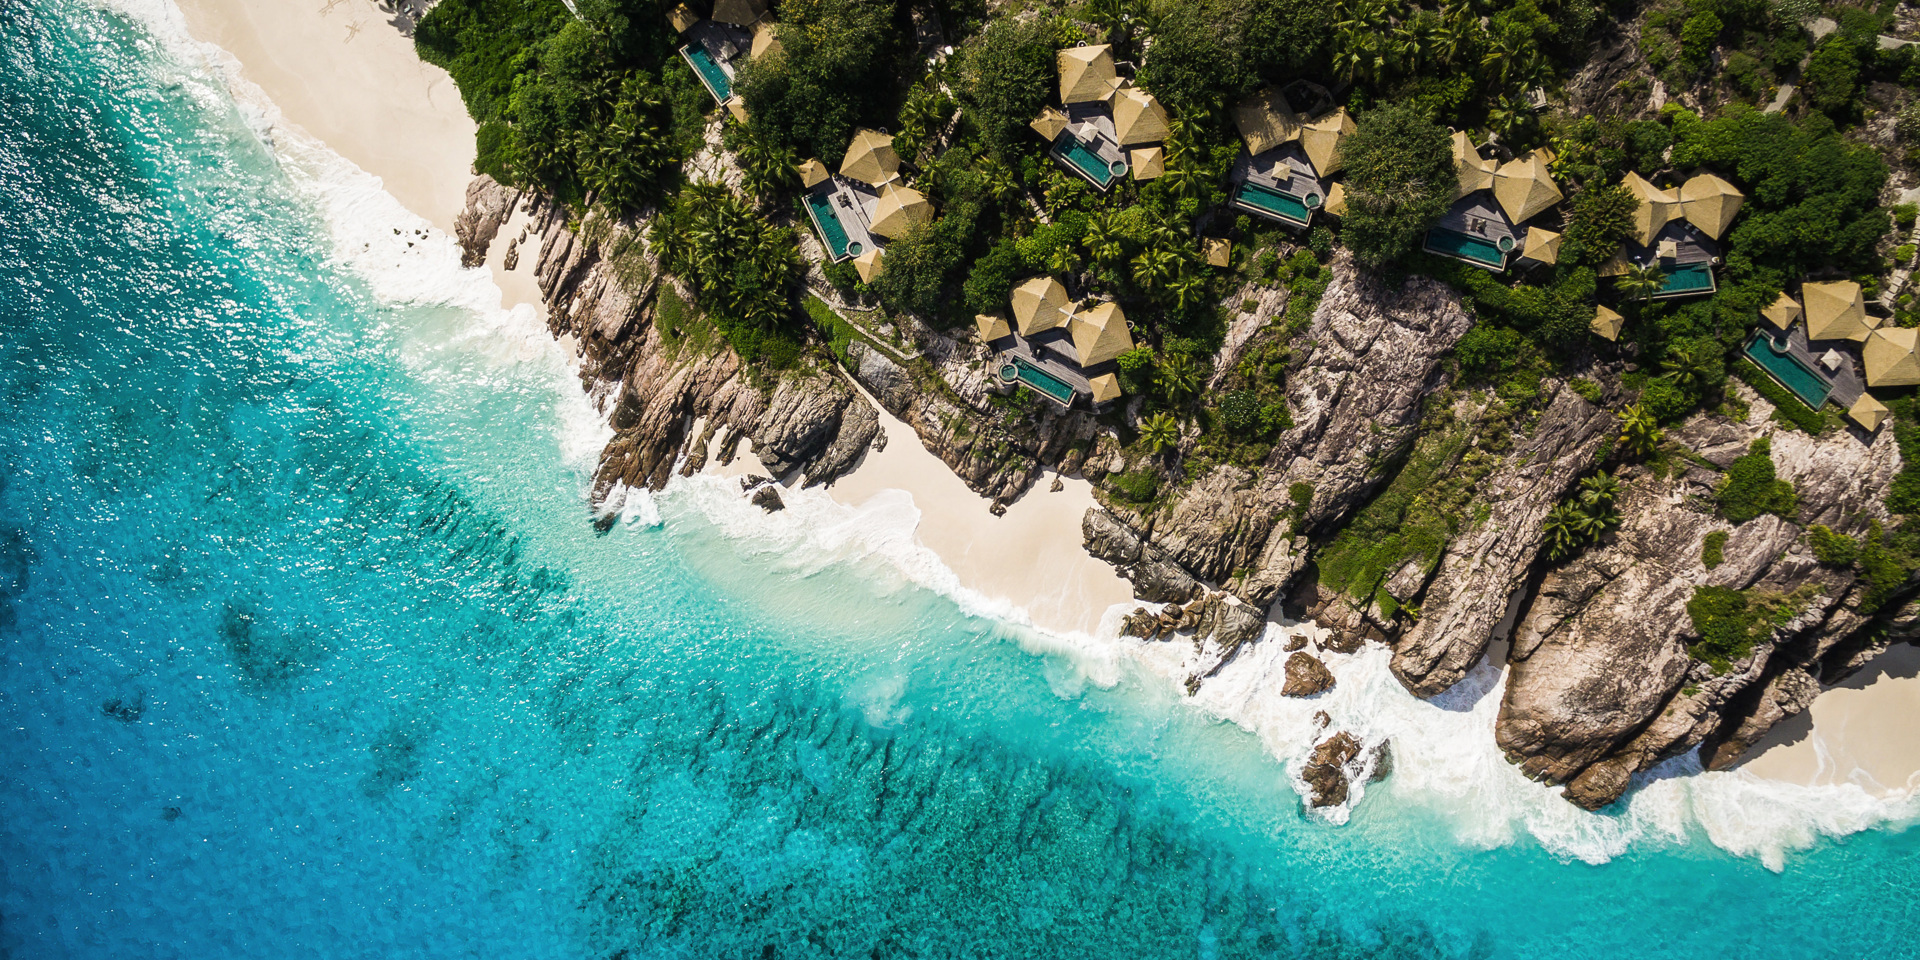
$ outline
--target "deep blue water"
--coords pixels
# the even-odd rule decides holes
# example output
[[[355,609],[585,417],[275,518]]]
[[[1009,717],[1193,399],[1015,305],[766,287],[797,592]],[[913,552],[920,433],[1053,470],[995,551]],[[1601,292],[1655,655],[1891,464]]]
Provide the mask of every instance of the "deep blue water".
[[[1384,791],[1343,828],[1311,823],[1254,737],[1197,716],[1152,682],[1088,687],[1066,660],[1024,652],[1004,629],[860,563],[800,568],[721,537],[700,512],[669,496],[664,527],[591,532],[580,470],[562,451],[565,374],[549,357],[510,362],[470,344],[471,317],[451,307],[391,306],[331,260],[327,227],[226,100],[206,95],[138,24],[65,0],[0,6],[0,711],[0,956],[17,957],[1645,957],[1915,956],[1920,834],[1874,829],[1794,855],[1778,875],[1699,841],[1640,846],[1600,867],[1562,861],[1526,839],[1488,851],[1460,846],[1438,813]]]

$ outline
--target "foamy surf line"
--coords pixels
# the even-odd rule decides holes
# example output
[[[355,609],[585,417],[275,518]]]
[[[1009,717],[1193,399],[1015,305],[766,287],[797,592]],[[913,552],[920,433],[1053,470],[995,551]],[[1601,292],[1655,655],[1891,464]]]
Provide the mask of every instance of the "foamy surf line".
[[[1281,697],[1285,636],[1319,632],[1308,624],[1271,625],[1263,641],[1249,646],[1198,689],[1191,706],[1257,736],[1265,750],[1288,766],[1297,791],[1306,792],[1299,772],[1321,731],[1313,715],[1325,710],[1334,728],[1393,745],[1394,773],[1382,786],[1389,799],[1433,807],[1447,815],[1461,844],[1487,848],[1513,843],[1524,833],[1558,856],[1600,864],[1638,843],[1684,843],[1696,831],[1724,850],[1783,870],[1788,854],[1829,838],[1915,819],[1920,809],[1911,790],[1876,798],[1857,785],[1804,786],[1765,780],[1743,772],[1702,773],[1694,756],[1677,757],[1643,777],[1619,809],[1589,814],[1560,799],[1557,789],[1528,781],[1499,754],[1492,735],[1506,673],[1484,663],[1451,692],[1429,703],[1413,697],[1391,677],[1389,651],[1375,643],[1352,654],[1320,652],[1338,682],[1331,692],[1310,700]],[[143,24],[180,65],[203,65],[222,82],[219,89],[204,85],[190,68],[177,78],[209,106],[235,105],[321,216],[334,244],[334,261],[363,279],[375,297],[389,304],[442,304],[463,309],[472,323],[450,333],[454,342],[493,356],[504,366],[535,362],[554,369],[555,427],[566,462],[584,476],[612,430],[568,373],[575,361],[552,340],[532,308],[500,309],[500,291],[484,269],[461,267],[458,244],[385,192],[379,180],[286,123],[266,93],[240,76],[237,61],[219,47],[193,40],[171,0],[97,0],[106,8]],[[1111,689],[1131,667],[1175,685],[1184,679],[1182,641],[1158,643],[1118,638],[1118,620],[1133,604],[1108,609],[1095,636],[1042,631],[1013,603],[972,591],[913,533],[920,516],[907,493],[878,496],[857,507],[845,507],[818,490],[787,491],[788,510],[770,517],[748,503],[729,479],[699,476],[670,483],[669,496],[685,498],[721,533],[796,571],[844,563],[892,570],[902,581],[949,598],[965,613],[1005,625],[1009,636],[1032,654],[1065,654],[1095,683]],[[645,491],[629,491],[621,509],[628,526],[660,525],[658,506]],[[1366,794],[1366,784],[1357,784],[1349,803],[1319,815],[1330,822],[1345,822]]]

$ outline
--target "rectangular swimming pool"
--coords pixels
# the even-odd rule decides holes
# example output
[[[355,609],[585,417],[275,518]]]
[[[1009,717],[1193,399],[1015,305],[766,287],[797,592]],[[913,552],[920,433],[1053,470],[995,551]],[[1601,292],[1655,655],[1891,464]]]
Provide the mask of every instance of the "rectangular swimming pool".
[[[721,66],[701,44],[688,44],[680,48],[680,53],[694,69],[704,85],[719,103],[724,103],[731,97],[731,78]]]
[[[1666,281],[1656,298],[1679,297],[1713,292],[1716,288],[1710,265],[1706,263],[1694,263],[1676,267],[1667,273]]]
[[[1022,357],[1014,356],[1010,358],[1018,370],[1017,375],[1019,380],[1064,406],[1071,406],[1075,391],[1073,387]]]
[[[1250,181],[1242,184],[1234,196],[1234,205],[1286,223],[1304,227],[1310,223],[1311,211],[1302,200]]]
[[[1056,141],[1052,153],[1058,160],[1095,183],[1102,191],[1110,186],[1119,175],[1093,149],[1070,133],[1065,133]]]
[[[1760,335],[1749,342],[1745,349],[1745,355],[1813,409],[1818,410],[1831,392],[1831,383],[1792,353],[1776,345],[1771,337]]]
[[[849,237],[834,211],[832,204],[832,193],[809,192],[805,196],[806,209],[829,252],[830,259],[837,262],[850,256]]]
[[[1424,246],[1427,251],[1435,254],[1465,261],[1475,265],[1498,270],[1504,270],[1506,256],[1494,242],[1452,230],[1435,227],[1428,232]]]

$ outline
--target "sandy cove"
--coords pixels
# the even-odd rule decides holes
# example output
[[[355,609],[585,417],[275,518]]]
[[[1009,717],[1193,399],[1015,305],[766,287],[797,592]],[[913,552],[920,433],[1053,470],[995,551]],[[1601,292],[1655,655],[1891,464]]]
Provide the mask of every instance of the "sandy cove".
[[[471,175],[474,128],[447,73],[422,61],[371,0],[178,0],[193,36],[217,45],[240,60],[242,75],[268,93],[288,123],[297,125],[382,182],[407,207],[449,233]],[[1064,477],[1062,491],[1050,491],[1051,477],[1043,478],[999,518],[922,444],[907,425],[879,410],[890,442],[828,491],[836,500],[854,506],[884,489],[905,489],[923,515],[916,534],[969,589],[1022,606],[1036,626],[1058,632],[1091,632],[1108,606],[1131,599],[1127,583],[1081,549],[1079,517],[1093,501],[1089,483]],[[1754,776],[1809,785],[1853,783],[1876,795],[1920,789],[1920,741],[1907,733],[1920,709],[1920,649],[1904,644],[1889,651],[1854,678],[1822,694],[1808,711],[1763,739],[1741,769]],[[507,242],[492,244],[487,265],[502,291],[502,307],[541,302],[530,271],[538,250],[522,249],[515,270],[505,269]],[[526,218],[519,211],[500,233],[503,241],[520,236]]]

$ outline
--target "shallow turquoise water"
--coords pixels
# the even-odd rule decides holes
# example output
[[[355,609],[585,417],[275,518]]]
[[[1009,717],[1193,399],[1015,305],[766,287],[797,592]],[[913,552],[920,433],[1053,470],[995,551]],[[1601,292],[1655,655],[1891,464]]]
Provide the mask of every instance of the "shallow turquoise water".
[[[11,957],[936,957],[1905,956],[1913,953],[1920,842],[1912,832],[1868,831],[1794,856],[1780,875],[1698,841],[1637,847],[1601,867],[1565,863],[1525,840],[1487,851],[1463,846],[1432,809],[1386,789],[1340,829],[1309,822],[1256,738],[1187,711],[1160,684],[1130,676],[1102,690],[1063,657],[1028,653],[1009,632],[868,562],[809,564],[722,536],[686,495],[664,500],[665,525],[593,534],[568,446],[572,385],[549,353],[514,360],[456,308],[389,305],[333,260],[327,225],[226,101],[205,95],[135,23],[51,0],[0,12],[0,476],[0,952]]]

